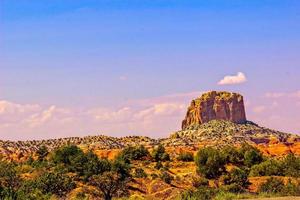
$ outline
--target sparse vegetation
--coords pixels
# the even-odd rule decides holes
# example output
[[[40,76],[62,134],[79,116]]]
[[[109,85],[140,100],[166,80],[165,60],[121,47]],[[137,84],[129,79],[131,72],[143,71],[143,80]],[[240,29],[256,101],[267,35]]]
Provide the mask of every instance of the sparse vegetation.
[[[193,153],[189,152],[181,152],[177,158],[178,161],[189,162],[194,161],[194,157]]]
[[[299,177],[300,159],[296,155],[290,154],[280,158],[264,157],[258,149],[247,144],[243,144],[239,149],[230,145],[222,147],[205,147],[198,150],[194,159],[192,151],[181,151],[177,154],[173,152],[169,154],[163,145],[156,146],[150,154],[148,149],[143,146],[130,146],[125,148],[113,158],[101,158],[91,150],[84,150],[74,145],[67,145],[51,151],[43,147],[39,148],[32,157],[23,162],[0,162],[0,199],[20,200],[25,199],[33,200],[38,199],[42,200],[60,198],[68,198],[71,194],[73,199],[89,199],[101,197],[108,200],[114,198],[127,198],[130,193],[145,192],[144,187],[150,187],[154,191],[162,191],[171,193],[171,189],[184,188],[179,195],[178,199],[238,199],[246,197],[252,198],[263,195],[274,196],[283,196],[287,195],[300,196],[300,190],[299,181],[295,178]],[[262,176],[272,176],[268,178],[263,177],[261,183],[254,193],[248,194],[252,178],[258,178]],[[138,195],[139,200],[144,198]],[[284,180],[284,176],[289,177]],[[141,185],[143,189],[138,189]]]
[[[159,145],[153,150],[152,155],[152,156],[156,162],[163,161],[168,161],[170,160],[170,156],[169,155],[165,150],[164,146],[160,144],[161,145]]]
[[[210,179],[219,177],[225,170],[224,164],[225,166],[225,160],[222,156],[218,150],[210,147],[207,148],[204,148],[199,150],[195,158],[195,162],[198,168],[197,167],[198,173],[199,173]]]

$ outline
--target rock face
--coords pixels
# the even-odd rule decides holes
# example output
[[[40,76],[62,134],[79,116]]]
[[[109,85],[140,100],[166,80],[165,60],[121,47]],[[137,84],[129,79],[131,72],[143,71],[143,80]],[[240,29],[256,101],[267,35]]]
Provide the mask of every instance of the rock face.
[[[182,123],[182,128],[183,130],[191,126],[196,125],[200,125],[208,122],[212,120],[225,120],[230,121],[236,123],[242,123],[246,122],[246,117],[244,105],[243,96],[236,93],[211,91],[211,92],[204,93],[201,97],[196,99],[192,101],[189,107],[185,118]]]

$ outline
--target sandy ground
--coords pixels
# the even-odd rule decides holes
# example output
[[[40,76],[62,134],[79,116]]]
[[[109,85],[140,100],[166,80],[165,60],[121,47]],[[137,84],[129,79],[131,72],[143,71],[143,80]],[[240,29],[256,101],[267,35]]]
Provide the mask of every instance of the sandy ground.
[[[250,199],[246,199],[249,200],[300,200],[300,197],[273,197],[271,198],[262,198]]]

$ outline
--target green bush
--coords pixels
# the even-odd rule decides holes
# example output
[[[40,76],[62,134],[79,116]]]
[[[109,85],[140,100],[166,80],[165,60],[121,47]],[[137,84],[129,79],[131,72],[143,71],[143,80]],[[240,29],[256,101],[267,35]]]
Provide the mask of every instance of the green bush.
[[[162,172],[162,174],[160,176],[160,177],[165,183],[170,184],[171,184],[171,183],[174,178],[167,172],[166,171]]]
[[[153,150],[152,155],[152,156],[156,162],[161,161],[170,161],[170,157],[168,153],[166,153],[164,146],[162,146],[161,144],[159,145]]]
[[[37,185],[35,181],[24,181],[20,189],[18,190],[17,194],[18,198],[16,199],[24,200],[22,199],[31,200],[46,200],[50,199],[52,195],[51,193],[45,194],[44,194],[42,190],[37,188]]]
[[[47,172],[37,179],[34,184],[36,188],[41,190],[44,194],[54,194],[60,197],[64,196],[68,193],[73,189],[74,189],[76,185],[72,180],[71,178],[66,175],[58,173]]]
[[[294,183],[289,179],[287,183],[284,187],[283,191],[282,192],[283,195],[290,196],[300,196],[300,188],[299,183]]]
[[[241,164],[243,162],[244,156],[239,150],[238,152],[238,149],[232,146],[224,146],[226,147],[222,148],[221,153],[224,158],[226,163],[228,164],[229,163],[237,165]]]
[[[121,179],[125,180],[126,179],[127,179],[131,177],[130,171],[131,167],[130,164],[127,163],[121,160],[114,160],[116,161],[112,162],[112,166],[111,171],[112,171],[120,175]]]
[[[181,152],[177,158],[178,161],[189,162],[190,162],[194,161],[194,157],[192,153],[188,152]]]
[[[178,200],[212,200],[215,195],[215,191],[212,189],[208,187],[200,187],[195,191],[189,190],[184,192],[179,196]]]
[[[71,164],[75,164],[74,161],[75,158],[77,157],[81,157],[84,154],[82,150],[78,147],[74,145],[68,145],[70,146],[65,146],[60,148],[55,151],[53,156],[52,158],[54,162],[54,163],[59,164],[64,164],[70,166]],[[78,161],[79,158],[77,158]]]
[[[225,185],[224,190],[229,192],[238,193],[244,192],[248,187],[250,184],[247,175],[247,173],[243,170],[237,168],[235,169],[234,169],[228,174],[224,176],[223,177],[223,181]]]
[[[204,148],[199,150],[195,158],[195,162],[197,166],[197,169],[198,173],[202,174],[207,178],[211,179],[212,178],[216,178],[220,176],[225,170],[224,164],[225,166],[225,161],[223,157],[221,155],[219,150],[209,147],[208,148]]]
[[[17,173],[15,169],[15,165],[12,163],[4,162],[0,161],[0,199],[16,199],[17,197],[17,192],[21,184],[21,179],[19,175]]]
[[[244,144],[243,144],[239,151],[243,156],[244,157],[243,160],[245,166],[250,167],[257,164],[261,163],[263,160],[263,156],[261,152],[256,148],[246,143]]]
[[[295,156],[294,154],[288,154],[282,161],[283,171],[285,176],[298,177],[300,177],[300,158]]]
[[[149,156],[150,155],[148,150],[143,146],[141,145],[142,146],[131,147],[133,146],[127,147],[124,149],[122,151],[118,156],[118,158],[122,159],[128,162],[130,162],[132,160],[141,160],[145,157]]]
[[[152,180],[154,180],[160,177],[156,174],[154,173],[153,173],[150,175]]]
[[[38,156],[38,160],[44,160],[49,153],[47,147],[43,145],[44,146],[39,147],[39,148],[36,153]]]
[[[255,165],[252,166],[250,172],[249,176],[253,177],[264,176],[282,176],[284,171],[283,172],[283,167],[281,162],[273,159],[269,159],[269,160],[263,162],[259,164]]]
[[[163,169],[163,166],[161,162],[159,161],[158,161],[155,166],[155,169],[160,170],[162,167]]]
[[[268,193],[282,193],[282,192],[284,189],[284,183],[281,179],[273,177],[272,177],[268,179],[267,180],[266,182],[261,184],[259,187],[259,192]]]
[[[209,184],[209,180],[203,177],[199,176],[195,177],[193,177],[192,180],[192,185],[196,188],[202,187],[204,186],[208,186]]]
[[[139,168],[138,168],[134,170],[136,171],[135,172],[134,176],[137,178],[147,178],[147,174],[146,173],[143,169]]]

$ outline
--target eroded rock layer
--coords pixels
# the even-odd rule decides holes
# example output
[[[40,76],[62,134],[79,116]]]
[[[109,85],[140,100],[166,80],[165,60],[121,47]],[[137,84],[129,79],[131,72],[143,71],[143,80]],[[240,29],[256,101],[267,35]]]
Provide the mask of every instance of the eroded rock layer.
[[[185,118],[182,123],[182,128],[183,130],[191,126],[198,125],[202,125],[200,124],[206,123],[212,120],[225,120],[230,121],[236,123],[242,123],[246,122],[246,116],[245,112],[243,96],[236,93],[211,91],[203,94],[202,96],[192,101],[189,107]]]

